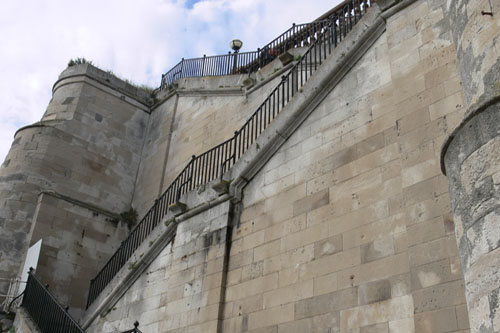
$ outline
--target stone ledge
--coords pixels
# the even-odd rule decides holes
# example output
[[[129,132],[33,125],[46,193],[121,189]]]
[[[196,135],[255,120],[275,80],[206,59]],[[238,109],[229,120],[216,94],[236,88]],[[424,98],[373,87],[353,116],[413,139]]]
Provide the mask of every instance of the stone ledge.
[[[471,125],[474,121],[481,121],[477,119],[482,115],[482,113],[489,110],[493,106],[500,103],[500,96],[496,96],[496,97],[488,101],[481,105],[476,109],[469,112],[466,116],[452,132],[447,136],[442,145],[440,155],[440,160],[441,170],[444,175],[447,175],[445,163],[445,157],[451,144],[463,131],[467,131],[466,129],[467,125]],[[485,122],[485,124],[493,125],[495,123],[489,122]],[[498,134],[491,132],[493,133],[488,133],[493,136]],[[480,138],[473,135],[471,136],[474,137],[478,140]],[[475,149],[480,147],[476,144]],[[472,152],[470,150],[469,154]]]
[[[110,73],[104,71],[90,64],[82,64],[68,67],[61,73],[58,80],[53,84],[53,94],[62,80],[77,76],[85,76],[124,94],[133,99],[138,101],[143,104],[148,106],[152,104],[152,100],[149,93],[146,91],[130,84]]]

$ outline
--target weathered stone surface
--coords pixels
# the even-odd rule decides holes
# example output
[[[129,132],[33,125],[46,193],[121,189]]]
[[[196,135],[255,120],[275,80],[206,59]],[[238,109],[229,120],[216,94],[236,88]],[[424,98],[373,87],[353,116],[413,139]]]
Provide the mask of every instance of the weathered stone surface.
[[[337,49],[226,176],[218,194],[208,183],[182,196],[187,210],[178,212],[175,238],[150,261],[141,260],[158,241],[153,233],[86,314],[90,332],[126,331],[137,318],[144,332],[464,332],[470,329],[463,291],[477,295],[469,304],[472,330],[497,329],[499,316],[485,318],[485,309],[496,306],[498,271],[497,203],[481,199],[488,195],[495,197],[500,185],[496,141],[486,133],[498,131],[494,109],[480,126],[473,125],[465,138],[455,137],[461,149],[449,144],[449,150],[461,164],[452,177],[463,184],[462,188],[448,188],[448,179],[439,173],[439,155],[441,144],[466,113],[456,53],[446,1],[442,0],[382,1],[366,19]],[[16,168],[16,152],[31,156],[38,173],[36,177],[22,168],[0,178],[0,193],[4,182],[16,190],[8,199],[7,218],[0,213],[0,227],[10,231],[13,236],[0,245],[9,248],[24,245],[17,240],[30,230],[27,221],[35,215],[36,193],[55,173],[60,180],[76,178],[83,183],[77,192],[69,185],[64,189],[83,194],[110,207],[133,203],[142,216],[192,157],[229,138],[266,97],[287,70],[277,61],[254,76],[258,83],[244,91],[248,75],[183,79],[158,94],[159,101],[153,109],[120,121],[127,124],[124,128],[114,124],[115,119],[96,106],[104,103],[85,82],[74,82],[58,89],[44,119],[64,123],[76,121],[93,128],[112,127],[112,133],[96,133],[78,141],[74,138],[88,130],[52,131],[52,145],[78,147],[61,151],[68,155],[89,150],[100,157],[82,155],[81,168],[73,168],[67,159],[50,167],[38,161],[37,151],[47,149],[45,141],[30,139],[48,129],[30,128],[19,132],[4,168]],[[53,225],[67,232],[60,237],[73,241],[85,238],[85,246],[107,253],[117,245],[98,227],[82,230],[60,222],[75,218],[78,226],[95,222],[83,219],[81,210],[43,201],[35,217],[41,221],[37,233],[48,238]],[[85,259],[65,253],[59,238],[53,237],[44,251],[61,262],[63,273],[71,271],[70,265],[93,266],[94,251],[85,254]],[[133,101],[125,85],[113,93],[105,83],[100,87],[135,110],[141,109],[139,101]],[[112,289],[135,269],[144,271],[118,291]],[[465,276],[465,289],[454,232],[457,227]],[[115,142],[121,135],[135,139],[133,152],[127,149],[128,141]],[[114,183],[124,169],[135,172],[133,177]],[[455,218],[451,217],[449,190],[454,202]],[[113,138],[109,145],[95,146],[107,137]],[[481,40],[494,35],[491,25]],[[94,187],[91,177],[106,185]],[[218,202],[231,198],[236,205]],[[79,108],[91,110],[89,114],[80,114]],[[265,149],[272,154],[259,155]],[[22,232],[14,234],[21,224]]]

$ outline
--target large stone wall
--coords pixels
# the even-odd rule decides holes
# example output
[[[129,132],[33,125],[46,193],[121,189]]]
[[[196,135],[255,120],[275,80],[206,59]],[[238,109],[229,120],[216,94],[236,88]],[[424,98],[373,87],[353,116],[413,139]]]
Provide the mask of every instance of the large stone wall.
[[[380,0],[352,33],[320,69],[226,177],[229,191],[218,193],[224,186],[201,187],[182,198],[188,208],[174,218],[172,209],[81,318],[89,332],[114,332],[128,330],[137,319],[143,332],[469,332],[480,332],[500,332],[498,309],[498,195],[499,175],[498,147],[498,41],[500,22],[483,11],[498,12],[499,6],[488,1],[405,0],[399,1]],[[44,240],[37,273],[78,318],[84,306],[87,282],[116,249],[130,228],[116,219],[122,211],[134,206],[142,216],[192,157],[231,137],[276,85],[287,69],[277,60],[248,80],[247,75],[179,80],[150,100],[148,94],[88,64],[67,69],[54,86],[54,96],[41,122],[20,130],[0,171],[0,252],[0,277],[13,276],[28,245]]]
[[[108,332],[129,329],[136,318],[143,332],[301,332],[314,331],[337,332],[469,332],[469,324],[461,265],[455,237],[455,222],[451,212],[447,178],[440,171],[440,152],[442,143],[464,116],[465,104],[445,0],[403,2],[398,7],[401,11],[386,16],[386,30],[357,63],[275,153],[243,190],[243,201],[238,205],[222,204],[196,214],[207,203],[191,202],[192,197],[203,197],[203,192],[194,192],[182,199],[187,205],[186,219],[181,214],[176,237],[114,305],[106,302],[113,297],[112,284],[97,301],[109,308],[93,321],[90,330]],[[210,112],[205,116],[197,106],[203,103],[210,109],[210,97],[178,96],[176,113],[183,109],[183,116],[173,122],[159,121],[173,127],[169,155],[188,154],[183,148],[203,149],[203,143],[193,137],[205,126],[220,126]],[[220,237],[205,250],[206,235],[212,233],[213,219],[222,215],[227,223],[236,222],[230,229],[230,244]],[[96,315],[100,304],[95,304],[85,318]],[[311,80],[308,92],[318,90],[318,81]],[[179,167],[169,156],[166,169],[175,168]],[[203,126],[194,122],[195,115],[207,120]],[[187,131],[182,141],[179,137],[181,127]],[[215,280],[207,279],[207,274],[215,273]],[[218,106],[223,97],[215,97]]]
[[[456,64],[456,58],[444,1],[418,1],[387,20],[387,31],[370,50],[274,156],[244,191],[243,210],[240,227],[234,229],[229,261],[224,318],[224,332],[302,332],[315,330],[333,332],[466,332],[468,328],[463,282],[455,239],[446,178],[440,174],[439,153],[444,138],[462,118],[465,106]]]

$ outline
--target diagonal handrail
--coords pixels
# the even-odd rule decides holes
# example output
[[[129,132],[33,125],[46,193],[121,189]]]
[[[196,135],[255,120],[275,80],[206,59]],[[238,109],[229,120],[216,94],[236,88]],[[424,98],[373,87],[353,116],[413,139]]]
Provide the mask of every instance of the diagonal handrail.
[[[230,169],[249,148],[277,115],[282,111],[285,106],[301,89],[322,63],[366,12],[375,0],[348,0],[333,13],[329,17],[329,24],[325,25],[311,37],[313,41],[308,49],[295,64],[286,75],[282,76],[282,80],[239,130],[235,132],[233,137],[219,144],[198,156],[193,155],[191,160],[184,168],[141,220],[130,233],[127,239],[122,242],[119,248],[91,282],[87,302],[87,308],[89,307],[137,249],[167,213],[168,206],[178,201],[180,196],[223,175],[226,171]]]

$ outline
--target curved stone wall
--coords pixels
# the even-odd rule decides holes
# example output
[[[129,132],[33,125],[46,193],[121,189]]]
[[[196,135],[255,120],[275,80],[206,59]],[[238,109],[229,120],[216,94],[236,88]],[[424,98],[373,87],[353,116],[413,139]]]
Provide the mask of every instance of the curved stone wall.
[[[498,226],[500,221],[500,194],[499,190],[500,168],[499,152],[500,116],[500,51],[498,47],[500,27],[500,5],[498,1],[478,0],[447,1],[451,26],[457,50],[457,59],[467,106],[466,116],[445,142],[442,151],[442,167],[448,178],[453,210],[456,222],[456,234],[464,275],[471,328],[471,332],[500,332],[500,309],[498,301],[500,280],[498,271],[499,263],[500,230]]]
[[[92,211],[107,212],[108,216],[116,216],[130,207],[144,139],[149,110],[144,93],[134,94],[128,84],[90,65],[79,65],[67,69],[60,76],[53,89],[53,98],[40,122],[21,129],[16,133],[12,147],[0,169],[0,197],[5,198],[0,204],[0,277],[7,278],[16,275],[28,246],[44,237],[52,237],[46,234],[35,232],[33,221],[35,214],[50,215],[44,221],[72,224],[86,224],[84,220],[72,220],[62,207],[56,206],[42,212],[39,206],[40,192],[49,191],[68,198],[85,206]],[[105,237],[95,243],[90,242],[86,247],[98,251],[97,243],[109,241]],[[0,293],[6,292],[7,284],[0,285]],[[56,233],[53,237],[60,238],[60,245],[66,241]],[[110,255],[115,249],[108,249],[106,256]],[[43,263],[43,252],[39,260]],[[42,265],[37,269],[44,271]]]

